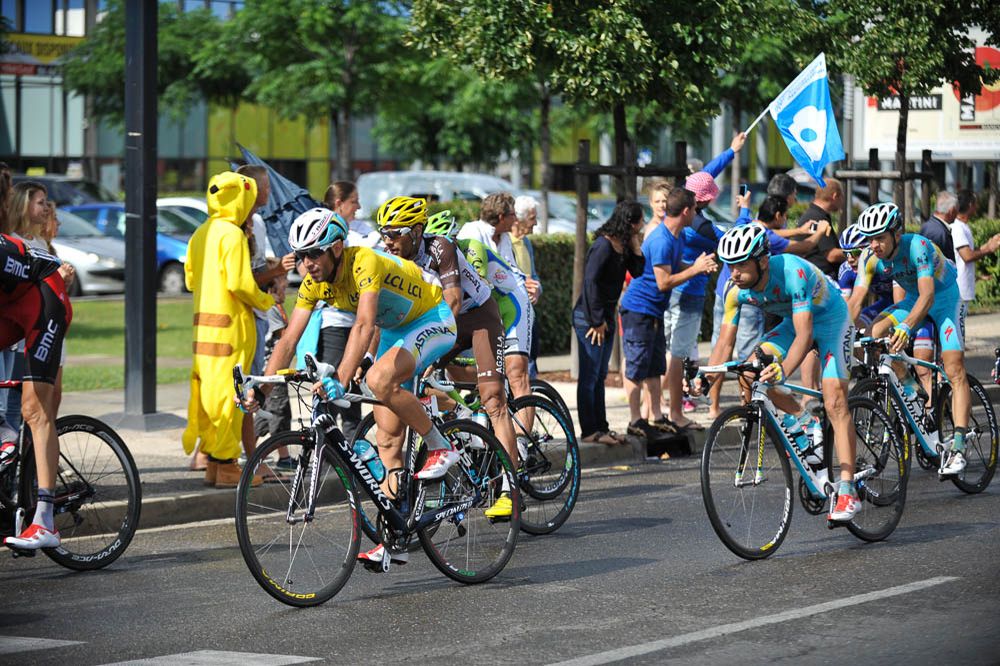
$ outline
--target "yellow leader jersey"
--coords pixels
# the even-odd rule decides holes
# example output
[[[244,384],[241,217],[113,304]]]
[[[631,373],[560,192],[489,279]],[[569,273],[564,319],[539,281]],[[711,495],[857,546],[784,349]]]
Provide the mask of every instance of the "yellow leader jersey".
[[[438,305],[442,300],[442,291],[437,281],[414,263],[386,253],[363,247],[346,247],[343,254],[344,267],[339,282],[316,282],[308,274],[300,285],[295,307],[312,311],[317,302],[322,300],[334,307],[347,312],[357,312],[360,293],[373,292],[379,294],[375,324],[381,328],[390,329],[409,324]]]

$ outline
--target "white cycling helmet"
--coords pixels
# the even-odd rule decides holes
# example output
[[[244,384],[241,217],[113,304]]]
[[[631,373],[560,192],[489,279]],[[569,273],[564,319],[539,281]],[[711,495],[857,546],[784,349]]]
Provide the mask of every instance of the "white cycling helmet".
[[[348,231],[348,225],[340,215],[328,209],[319,207],[308,210],[296,217],[289,231],[289,243],[293,251],[304,251],[316,248],[327,248],[338,240],[346,239]]]
[[[901,226],[903,221],[899,209],[894,203],[884,202],[871,205],[862,212],[855,225],[859,233],[866,237],[876,236],[889,231],[893,231]]]
[[[728,230],[719,241],[718,250],[719,259],[724,263],[731,264],[742,262],[747,260],[770,255],[770,244],[765,228],[755,223],[734,227]]]

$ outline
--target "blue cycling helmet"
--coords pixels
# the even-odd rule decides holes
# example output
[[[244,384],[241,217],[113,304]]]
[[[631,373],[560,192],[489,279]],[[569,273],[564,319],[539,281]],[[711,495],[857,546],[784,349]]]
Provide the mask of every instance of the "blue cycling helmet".
[[[846,250],[851,250],[860,249],[868,245],[868,239],[858,230],[857,225],[852,224],[845,229],[839,236],[839,244],[841,249]]]
[[[316,248],[327,248],[338,240],[346,239],[348,231],[348,225],[340,215],[328,209],[319,207],[308,210],[296,217],[289,231],[289,243],[293,251],[304,251]]]

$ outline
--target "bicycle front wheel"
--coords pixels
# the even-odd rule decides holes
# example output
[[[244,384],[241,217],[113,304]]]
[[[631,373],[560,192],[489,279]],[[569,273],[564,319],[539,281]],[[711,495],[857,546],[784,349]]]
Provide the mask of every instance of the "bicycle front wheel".
[[[449,578],[465,584],[482,583],[494,577],[506,566],[514,551],[520,526],[521,496],[511,461],[494,435],[474,421],[460,419],[443,424],[440,431],[462,455],[461,460],[453,465],[441,479],[424,482],[424,506],[416,508],[421,513],[435,511],[447,506],[470,504],[467,508],[418,532],[420,542],[432,563]],[[511,516],[502,518],[489,518],[485,512],[495,504],[506,491],[512,503]]]
[[[567,422],[565,415],[555,403],[538,395],[528,395],[514,400],[509,406],[519,451],[519,478],[524,506],[521,518],[521,529],[530,534],[540,535],[554,532],[567,520],[577,501],[581,475],[578,444],[571,422]]]
[[[237,492],[236,523],[238,541],[243,558],[255,579],[268,594],[288,605],[302,607],[322,604],[338,593],[350,576],[356,563],[361,536],[357,512],[357,494],[348,471],[342,468],[336,455],[328,449],[322,460],[318,460],[316,447],[310,431],[278,433],[259,446],[244,468]],[[284,477],[276,468],[279,447],[287,447],[288,455],[296,462],[295,471]],[[252,487],[251,482],[256,473],[264,473],[265,477],[278,475],[280,481]],[[308,506],[312,474],[317,479],[314,513],[309,515]]]
[[[848,407],[856,433],[856,452],[855,469],[857,473],[869,473],[857,485],[858,496],[861,501],[861,509],[846,526],[851,533],[862,540],[871,542],[885,539],[897,526],[904,508],[909,468],[908,452],[897,432],[897,425],[875,401],[861,396],[853,396],[848,399]],[[830,479],[839,478],[839,467],[831,467]]]
[[[727,409],[714,422],[708,434],[701,460],[701,484],[704,503],[713,528],[720,539],[734,554],[749,560],[763,559],[774,553],[782,543],[789,529],[793,510],[793,483],[787,455],[776,435],[754,407],[739,406]]]
[[[141,489],[137,467],[127,447],[119,435],[107,424],[88,416],[71,415],[58,418],[56,425],[60,455],[56,479],[54,510],[55,527],[61,537],[61,546],[43,550],[47,556],[60,565],[75,570],[92,570],[105,567],[120,557],[131,541],[137,528],[141,509]],[[23,470],[21,497],[37,498],[37,474],[33,447]],[[27,506],[26,514],[30,516],[35,509]]]
[[[967,462],[966,467],[960,474],[950,477],[954,484],[962,491],[971,494],[980,493],[988,487],[996,470],[1000,430],[992,403],[981,383],[974,377],[968,376],[970,392],[970,416],[963,454]],[[939,425],[940,442],[951,442],[954,437],[954,424],[952,406],[952,385],[943,385],[936,409],[936,418]]]

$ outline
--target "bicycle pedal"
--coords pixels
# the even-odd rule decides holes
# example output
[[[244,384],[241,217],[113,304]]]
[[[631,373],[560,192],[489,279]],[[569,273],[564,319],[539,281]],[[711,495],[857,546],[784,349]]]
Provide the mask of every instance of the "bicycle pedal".
[[[850,521],[838,521],[827,519],[827,525],[828,529],[833,530],[839,528],[846,527]]]
[[[12,558],[29,557],[35,557],[38,551],[34,549],[23,549],[17,548],[9,545],[7,546],[12,552]]]

